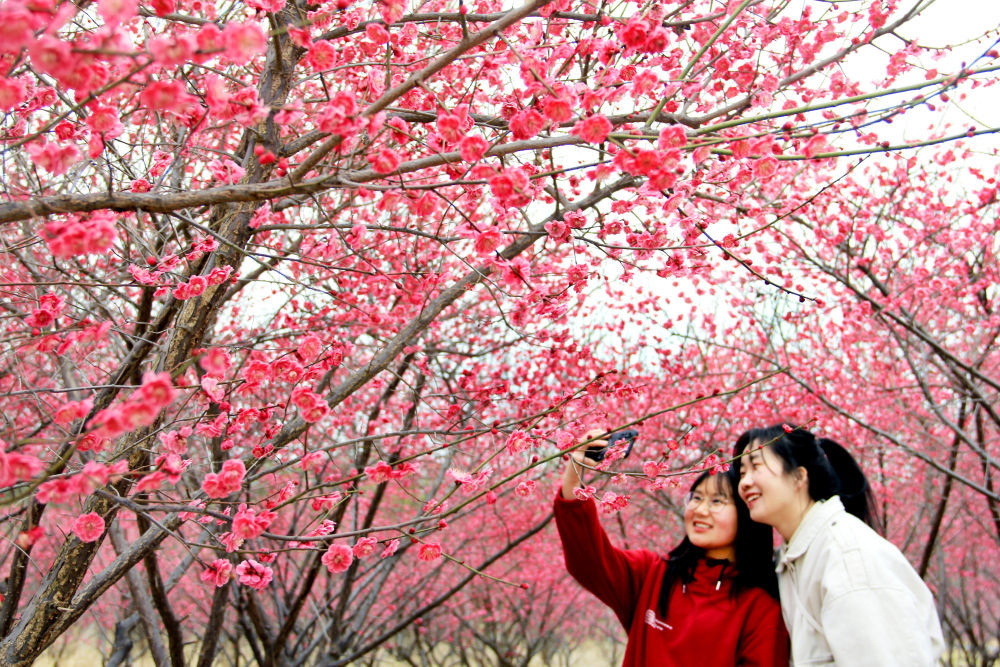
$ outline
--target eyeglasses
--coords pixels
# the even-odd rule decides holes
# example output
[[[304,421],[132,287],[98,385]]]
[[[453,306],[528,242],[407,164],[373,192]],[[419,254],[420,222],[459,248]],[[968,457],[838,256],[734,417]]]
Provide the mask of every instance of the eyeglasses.
[[[687,505],[688,509],[696,509],[706,500],[708,509],[712,514],[717,514],[731,504],[731,501],[723,496],[704,496],[698,493],[693,493],[688,496]]]

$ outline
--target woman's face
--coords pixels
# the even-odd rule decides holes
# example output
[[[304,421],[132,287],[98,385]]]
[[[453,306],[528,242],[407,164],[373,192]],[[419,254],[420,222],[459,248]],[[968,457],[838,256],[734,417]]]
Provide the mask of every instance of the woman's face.
[[[735,561],[734,543],[737,530],[737,511],[732,493],[718,474],[706,478],[691,491],[685,510],[685,528],[686,534],[691,543],[704,549],[709,558]]]
[[[756,440],[747,447],[740,461],[740,479],[738,491],[740,498],[746,503],[752,520],[775,527],[787,542],[801,519],[804,505],[809,505],[808,491],[802,476],[797,476],[785,471],[780,458],[767,447],[762,448]]]

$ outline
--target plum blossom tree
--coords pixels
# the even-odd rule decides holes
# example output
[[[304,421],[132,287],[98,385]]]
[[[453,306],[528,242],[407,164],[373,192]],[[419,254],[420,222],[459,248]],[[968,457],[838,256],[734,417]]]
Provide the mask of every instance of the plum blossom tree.
[[[995,323],[995,176],[981,172],[979,192],[930,208],[939,192],[918,149],[996,132],[991,126],[946,128],[917,141],[898,141],[889,123],[995,82],[999,54],[989,48],[953,72],[925,69],[935,50],[903,35],[928,3],[879,0],[852,5],[687,0],[673,3],[461,2],[247,0],[243,2],[11,0],[0,6],[0,100],[4,190],[0,221],[3,327],[0,468],[4,535],[0,662],[23,666],[84,621],[116,632],[107,652],[124,661],[136,632],[158,665],[211,664],[222,654],[250,653],[259,665],[338,664],[364,659],[433,621],[447,625],[439,637],[479,637],[487,647],[524,597],[548,619],[573,619],[574,595],[545,597],[557,559],[547,530],[553,466],[586,428],[641,424],[645,449],[638,471],[612,453],[589,489],[610,517],[633,501],[659,509],[620,526],[626,539],[668,544],[669,492],[686,471],[725,465],[728,443],[749,421],[779,416],[872,434],[856,440],[884,471],[891,534],[910,545],[948,603],[955,645],[973,647],[998,601],[963,587],[967,569],[988,582],[989,569],[958,558],[957,542],[996,550]],[[723,284],[738,286],[737,324],[699,311],[704,294]],[[873,49],[891,53],[884,77],[854,81],[844,67]],[[965,509],[980,530],[966,530],[943,517],[972,502],[985,503],[993,518]],[[551,628],[537,626],[538,644],[498,647],[493,654],[540,652]],[[853,160],[886,152],[893,169],[864,172]],[[905,475],[921,488],[920,503],[891,493]],[[921,307],[930,289],[949,296],[944,313]],[[469,614],[444,614],[448,601],[465,601]],[[892,345],[892,359],[859,354]],[[781,319],[760,309],[777,298]]]

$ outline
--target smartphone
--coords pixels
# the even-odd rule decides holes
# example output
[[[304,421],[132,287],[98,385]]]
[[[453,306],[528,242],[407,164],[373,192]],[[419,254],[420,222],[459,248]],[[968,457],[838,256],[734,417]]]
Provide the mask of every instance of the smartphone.
[[[627,429],[611,433],[607,438],[607,446],[602,446],[592,445],[587,449],[586,456],[598,462],[603,461],[609,448],[623,441],[627,441],[627,445],[624,454],[623,459],[627,458],[631,453],[635,440],[638,435],[638,431],[634,429]]]

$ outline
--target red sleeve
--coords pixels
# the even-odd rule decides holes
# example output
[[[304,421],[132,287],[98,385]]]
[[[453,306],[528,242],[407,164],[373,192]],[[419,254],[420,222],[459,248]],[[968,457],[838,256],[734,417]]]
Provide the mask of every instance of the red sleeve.
[[[787,667],[790,663],[790,643],[789,636],[784,624],[779,603],[762,590],[758,589],[753,592],[754,597],[748,613],[744,615],[745,623],[741,633],[737,665],[744,667]]]
[[[638,600],[644,576],[660,559],[656,554],[645,550],[622,550],[613,546],[598,520],[596,506],[592,498],[585,501],[563,499],[560,492],[556,498],[554,508],[555,519],[562,544],[567,570],[580,584],[612,609],[627,631],[630,627]]]

